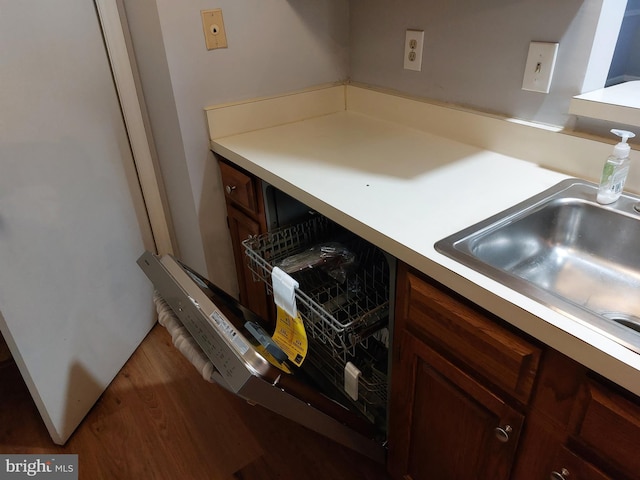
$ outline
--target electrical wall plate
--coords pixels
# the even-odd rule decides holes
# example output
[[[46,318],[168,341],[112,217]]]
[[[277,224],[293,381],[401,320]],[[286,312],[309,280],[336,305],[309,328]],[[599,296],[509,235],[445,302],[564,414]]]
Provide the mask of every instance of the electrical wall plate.
[[[531,42],[529,48],[525,69],[522,87],[523,90],[545,93],[549,93],[557,55],[559,43],[541,42]]]
[[[213,9],[211,10],[205,10],[201,11],[201,14],[206,46],[208,50],[211,50],[221,48],[227,48],[227,40],[222,15],[222,9]]]
[[[423,52],[424,32],[423,30],[417,30],[407,29],[405,37],[404,60],[404,69],[417,71],[421,71],[422,56]]]

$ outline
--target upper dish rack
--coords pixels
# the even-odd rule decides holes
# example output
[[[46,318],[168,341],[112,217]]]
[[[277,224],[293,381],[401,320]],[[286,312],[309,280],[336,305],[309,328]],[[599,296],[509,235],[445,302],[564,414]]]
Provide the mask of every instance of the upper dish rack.
[[[299,284],[296,294],[297,307],[309,336],[327,345],[335,357],[345,362],[349,355],[355,355],[355,347],[360,344],[366,344],[367,338],[387,324],[389,313],[389,265],[384,252],[349,232],[320,214],[300,224],[281,228],[265,234],[249,238],[243,242],[249,266],[256,280],[261,279],[267,286],[267,291],[272,294],[271,275],[273,267],[283,260],[324,242],[339,242],[355,255],[355,266],[348,273],[344,282],[340,282],[318,268],[310,268],[290,274]]]

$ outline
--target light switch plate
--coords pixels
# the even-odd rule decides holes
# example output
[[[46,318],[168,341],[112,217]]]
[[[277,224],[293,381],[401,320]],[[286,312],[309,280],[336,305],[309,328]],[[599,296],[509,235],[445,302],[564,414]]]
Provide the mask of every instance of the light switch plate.
[[[407,29],[405,37],[404,62],[404,69],[417,71],[421,71],[422,56],[423,52],[424,32],[423,30],[417,30]]]
[[[222,15],[222,9],[213,9],[211,10],[205,10],[201,11],[201,14],[206,46],[208,50],[211,50],[221,48],[227,48],[227,40]]]
[[[540,42],[531,42],[526,63],[522,87],[523,90],[545,93],[549,93],[559,45],[558,43]]]

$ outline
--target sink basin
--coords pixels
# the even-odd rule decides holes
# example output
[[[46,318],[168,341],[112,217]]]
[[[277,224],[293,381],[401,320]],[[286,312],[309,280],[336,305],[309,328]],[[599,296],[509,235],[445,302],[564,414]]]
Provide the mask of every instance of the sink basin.
[[[569,179],[505,211],[439,241],[435,245],[436,250],[473,269],[545,305],[593,328],[635,352],[640,354],[640,211],[640,197],[625,194],[615,203],[605,206],[596,203],[597,185],[581,180]]]

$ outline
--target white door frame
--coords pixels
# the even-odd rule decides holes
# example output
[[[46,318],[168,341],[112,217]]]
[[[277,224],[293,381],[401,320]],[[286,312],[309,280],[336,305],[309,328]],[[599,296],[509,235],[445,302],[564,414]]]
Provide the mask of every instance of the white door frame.
[[[104,36],[106,47],[125,124],[139,181],[156,247],[156,253],[163,254],[168,253],[177,254],[177,247],[166,196],[143,96],[138,94],[141,90],[123,5],[121,0],[94,0]]]

